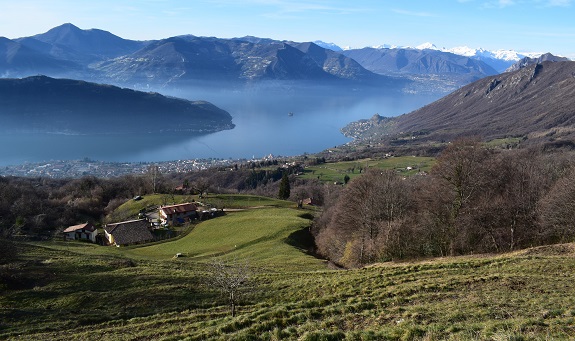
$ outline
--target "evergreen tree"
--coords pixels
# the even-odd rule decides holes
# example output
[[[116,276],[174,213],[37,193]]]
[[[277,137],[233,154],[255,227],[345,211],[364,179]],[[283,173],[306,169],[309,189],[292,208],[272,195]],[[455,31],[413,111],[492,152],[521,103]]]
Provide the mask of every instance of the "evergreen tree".
[[[283,173],[279,188],[279,193],[278,195],[279,199],[286,200],[290,197],[290,185],[288,176],[287,172],[283,172]]]
[[[349,175],[346,174],[344,177],[344,184],[347,184],[348,183],[350,179]]]

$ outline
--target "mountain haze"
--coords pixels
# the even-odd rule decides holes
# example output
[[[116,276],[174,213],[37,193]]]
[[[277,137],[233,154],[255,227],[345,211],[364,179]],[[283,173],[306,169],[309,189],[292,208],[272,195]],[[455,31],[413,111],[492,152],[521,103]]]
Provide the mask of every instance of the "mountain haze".
[[[401,74],[436,75],[450,75],[456,77],[463,77],[467,82],[498,73],[495,69],[483,62],[467,57],[445,52],[429,49],[387,48],[380,49],[372,48],[365,48],[357,50],[347,50],[342,53],[355,60],[367,69],[375,73],[387,75]]]
[[[354,59],[347,57],[343,54],[326,48],[321,47],[314,43],[309,42],[305,43],[294,43],[293,46],[303,52],[314,60],[317,64],[321,66],[323,70],[337,77],[345,79],[377,79],[376,75],[366,69],[356,61]]]
[[[266,80],[310,81],[323,82],[361,81],[388,81],[386,77],[376,75],[366,70],[353,60],[330,50],[324,49],[312,43],[297,44],[253,38],[239,39],[225,39],[188,36],[180,36],[154,42],[134,53],[97,64],[93,67],[114,82],[136,83],[149,82],[166,84],[198,80],[237,82],[250,82]]]
[[[24,74],[67,74],[72,73],[80,69],[80,66],[72,62],[58,59],[53,57],[48,54],[39,52],[28,47],[16,41],[0,37],[0,77],[18,77]]]
[[[445,94],[480,78],[497,74],[519,57],[511,51],[492,52],[479,49],[460,48],[451,50],[439,49],[432,44],[425,44],[417,48],[404,48],[396,47],[343,50],[334,44],[305,42],[281,41],[250,36],[229,39],[185,35],[150,41],[135,41],[121,38],[109,32],[98,29],[83,30],[68,22],[44,33],[12,40],[2,39],[0,43],[0,77],[24,77],[42,74],[52,77],[79,79],[140,89],[178,88],[186,84],[203,85],[209,82],[219,87],[223,85],[235,86],[252,85],[265,82],[265,86],[284,83],[313,84],[331,85],[356,90],[363,87],[386,91]]]
[[[45,59],[47,63],[38,63],[26,68],[20,67],[17,63],[7,64],[0,70],[5,77],[23,77],[40,74],[56,77],[74,78],[137,88],[164,87],[193,82],[225,82],[231,84],[251,84],[263,81],[302,81],[355,87],[365,85],[388,90],[401,91],[417,80],[392,71],[393,77],[372,72],[353,59],[347,56],[334,45],[318,41],[322,46],[308,42],[301,43],[248,36],[240,38],[226,39],[188,35],[173,37],[155,41],[135,41],[124,39],[99,29],[83,30],[69,23],[54,28],[44,33],[15,40],[18,46],[25,47],[28,54],[38,59]],[[442,72],[450,68],[452,72],[469,72],[463,68],[456,68],[446,63],[442,66],[434,66]],[[425,65],[426,61],[422,61],[418,67],[414,66],[410,72],[428,72],[424,69],[435,67]],[[38,66],[57,64],[53,69]],[[433,92],[439,87],[431,86]]]

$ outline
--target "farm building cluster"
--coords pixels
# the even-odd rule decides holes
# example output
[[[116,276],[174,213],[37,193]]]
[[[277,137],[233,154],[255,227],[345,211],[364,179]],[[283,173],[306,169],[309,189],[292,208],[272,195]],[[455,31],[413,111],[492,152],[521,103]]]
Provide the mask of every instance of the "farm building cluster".
[[[157,220],[145,215],[142,218],[131,220],[107,224],[103,226],[103,233],[98,234],[98,229],[91,223],[87,222],[83,224],[76,225],[66,228],[63,232],[65,240],[81,240],[106,245],[123,246],[146,243],[157,239],[154,232],[159,232],[170,231],[170,227],[177,226],[196,220],[202,220],[214,217],[222,213],[215,208],[203,211],[197,203],[188,203],[160,206],[158,210]]]

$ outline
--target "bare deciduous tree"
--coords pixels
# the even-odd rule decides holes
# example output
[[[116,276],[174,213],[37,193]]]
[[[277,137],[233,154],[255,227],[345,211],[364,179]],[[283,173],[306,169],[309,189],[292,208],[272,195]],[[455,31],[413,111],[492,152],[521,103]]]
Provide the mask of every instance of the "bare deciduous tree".
[[[450,198],[440,198],[449,202],[449,214],[445,216],[446,231],[450,245],[449,246],[449,254],[452,255],[462,252],[460,244],[468,244],[465,242],[460,243],[461,236],[464,236],[466,231],[461,231],[462,225],[460,221],[460,215],[467,205],[473,202],[474,198],[481,190],[484,185],[490,180],[485,173],[486,168],[484,163],[489,155],[488,151],[482,147],[478,140],[469,138],[456,141],[443,151],[432,171],[433,175],[443,183],[440,185],[448,189]]]
[[[357,266],[376,261],[377,259],[393,257],[392,250],[399,250],[396,246],[391,244],[400,242],[401,236],[402,222],[411,203],[410,194],[406,182],[399,176],[392,171],[383,171],[374,169],[351,181],[343,191],[333,211],[333,215],[327,227],[318,236],[319,250],[334,261],[346,266]]]
[[[149,178],[151,186],[152,193],[156,193],[158,186],[159,181],[161,174],[159,167],[160,166],[154,165],[150,165],[147,170],[147,174]]]
[[[570,172],[558,180],[548,193],[539,203],[538,211],[539,210],[542,227],[541,236],[547,243],[562,242],[571,242],[575,236],[575,199],[575,168],[572,168]]]
[[[241,262],[237,260],[231,261],[227,261],[221,258],[213,258],[209,265],[210,272],[208,282],[209,284],[220,291],[223,295],[227,296],[228,304],[229,304],[232,317],[235,317],[236,313],[236,307],[239,301],[242,291],[248,287],[248,281],[251,276],[251,271],[248,262]]]
[[[210,182],[208,178],[204,177],[201,177],[197,179],[192,183],[192,187],[195,191],[199,192],[200,197],[203,197],[204,193],[208,193],[207,192],[210,187]]]

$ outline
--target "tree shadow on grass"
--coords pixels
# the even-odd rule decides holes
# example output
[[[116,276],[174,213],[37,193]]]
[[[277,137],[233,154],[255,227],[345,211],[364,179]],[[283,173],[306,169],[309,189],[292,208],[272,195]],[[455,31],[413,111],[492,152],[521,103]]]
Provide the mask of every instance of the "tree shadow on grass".
[[[309,227],[304,228],[291,233],[286,239],[285,241],[287,244],[297,248],[303,251],[307,254],[311,255],[317,258],[322,258],[316,253],[316,249],[317,250],[314,237],[311,232]]]

